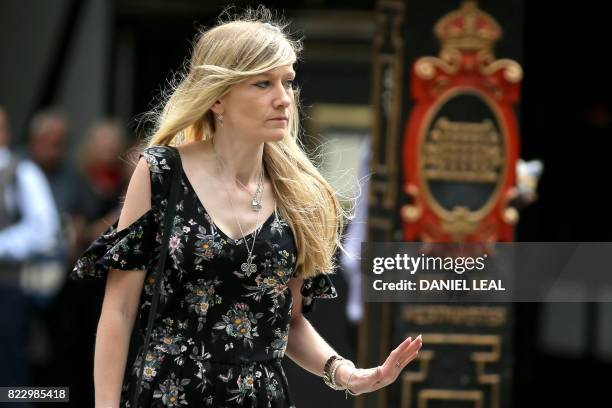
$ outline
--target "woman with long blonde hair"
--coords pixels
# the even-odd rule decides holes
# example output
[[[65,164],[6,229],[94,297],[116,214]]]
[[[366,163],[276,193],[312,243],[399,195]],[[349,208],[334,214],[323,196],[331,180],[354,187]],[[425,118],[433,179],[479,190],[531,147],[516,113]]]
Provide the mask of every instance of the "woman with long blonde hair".
[[[269,9],[259,7],[201,32],[195,44],[189,67],[162,105],[155,127],[130,182],[119,220],[82,255],[74,267],[73,277],[107,277],[106,290],[97,333],[94,376],[96,407],[227,407],[231,406],[294,407],[281,361],[285,354],[306,370],[321,377],[331,387],[355,395],[370,392],[392,383],[421,348],[421,338],[404,340],[378,368],[359,368],[336,353],[302,315],[313,310],[315,300],[338,296],[329,276],[334,270],[333,256],[340,243],[345,215],[334,191],[313,165],[298,142],[299,122],[299,91],[295,86],[294,66],[302,47],[300,41],[291,39],[284,24],[273,20]],[[154,275],[162,250],[164,215],[170,210],[173,214],[167,249],[168,258],[160,278]],[[136,342],[134,358],[130,359],[130,338],[135,326],[143,331],[148,319],[151,323],[149,341]],[[169,209],[169,191],[178,191],[175,205]]]

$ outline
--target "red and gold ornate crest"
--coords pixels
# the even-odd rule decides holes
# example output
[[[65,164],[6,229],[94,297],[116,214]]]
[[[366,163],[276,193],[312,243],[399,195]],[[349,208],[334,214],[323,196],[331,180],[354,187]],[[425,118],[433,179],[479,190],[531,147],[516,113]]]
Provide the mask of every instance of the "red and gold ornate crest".
[[[415,102],[405,129],[403,157],[404,169],[404,189],[413,201],[402,208],[403,232],[405,241],[446,242],[492,242],[513,240],[514,226],[518,219],[517,211],[508,205],[515,183],[515,169],[519,148],[519,136],[513,106],[519,99],[522,70],[517,62],[507,59],[495,59],[493,48],[502,35],[502,29],[492,17],[478,8],[475,2],[467,1],[460,8],[446,15],[436,23],[434,31],[441,44],[441,50],[438,57],[422,57],[415,62],[411,74],[411,95]]]

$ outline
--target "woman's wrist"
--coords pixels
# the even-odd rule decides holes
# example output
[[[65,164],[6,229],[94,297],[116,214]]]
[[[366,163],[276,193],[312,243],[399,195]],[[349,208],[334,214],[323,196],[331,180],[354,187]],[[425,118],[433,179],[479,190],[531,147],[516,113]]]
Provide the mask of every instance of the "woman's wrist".
[[[343,387],[347,387],[346,386],[350,376],[356,369],[352,362],[349,364],[343,364],[339,366],[336,370],[335,375],[335,383]]]

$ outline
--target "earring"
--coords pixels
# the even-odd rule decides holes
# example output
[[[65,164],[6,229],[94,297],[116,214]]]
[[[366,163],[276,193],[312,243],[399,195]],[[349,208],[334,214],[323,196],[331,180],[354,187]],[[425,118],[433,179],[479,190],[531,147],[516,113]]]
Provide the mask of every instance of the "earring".
[[[218,114],[217,117],[217,119],[221,127],[223,127],[223,118],[222,114]]]

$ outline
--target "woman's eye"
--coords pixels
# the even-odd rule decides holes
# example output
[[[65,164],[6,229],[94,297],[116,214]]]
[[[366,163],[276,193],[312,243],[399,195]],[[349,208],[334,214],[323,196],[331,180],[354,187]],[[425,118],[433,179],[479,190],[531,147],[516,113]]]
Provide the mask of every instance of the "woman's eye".
[[[286,82],[290,88],[295,89],[295,81],[293,80],[288,80]],[[259,86],[262,84],[268,85],[271,83],[268,81],[262,81],[258,83],[255,85],[261,88],[265,88],[265,86]]]

